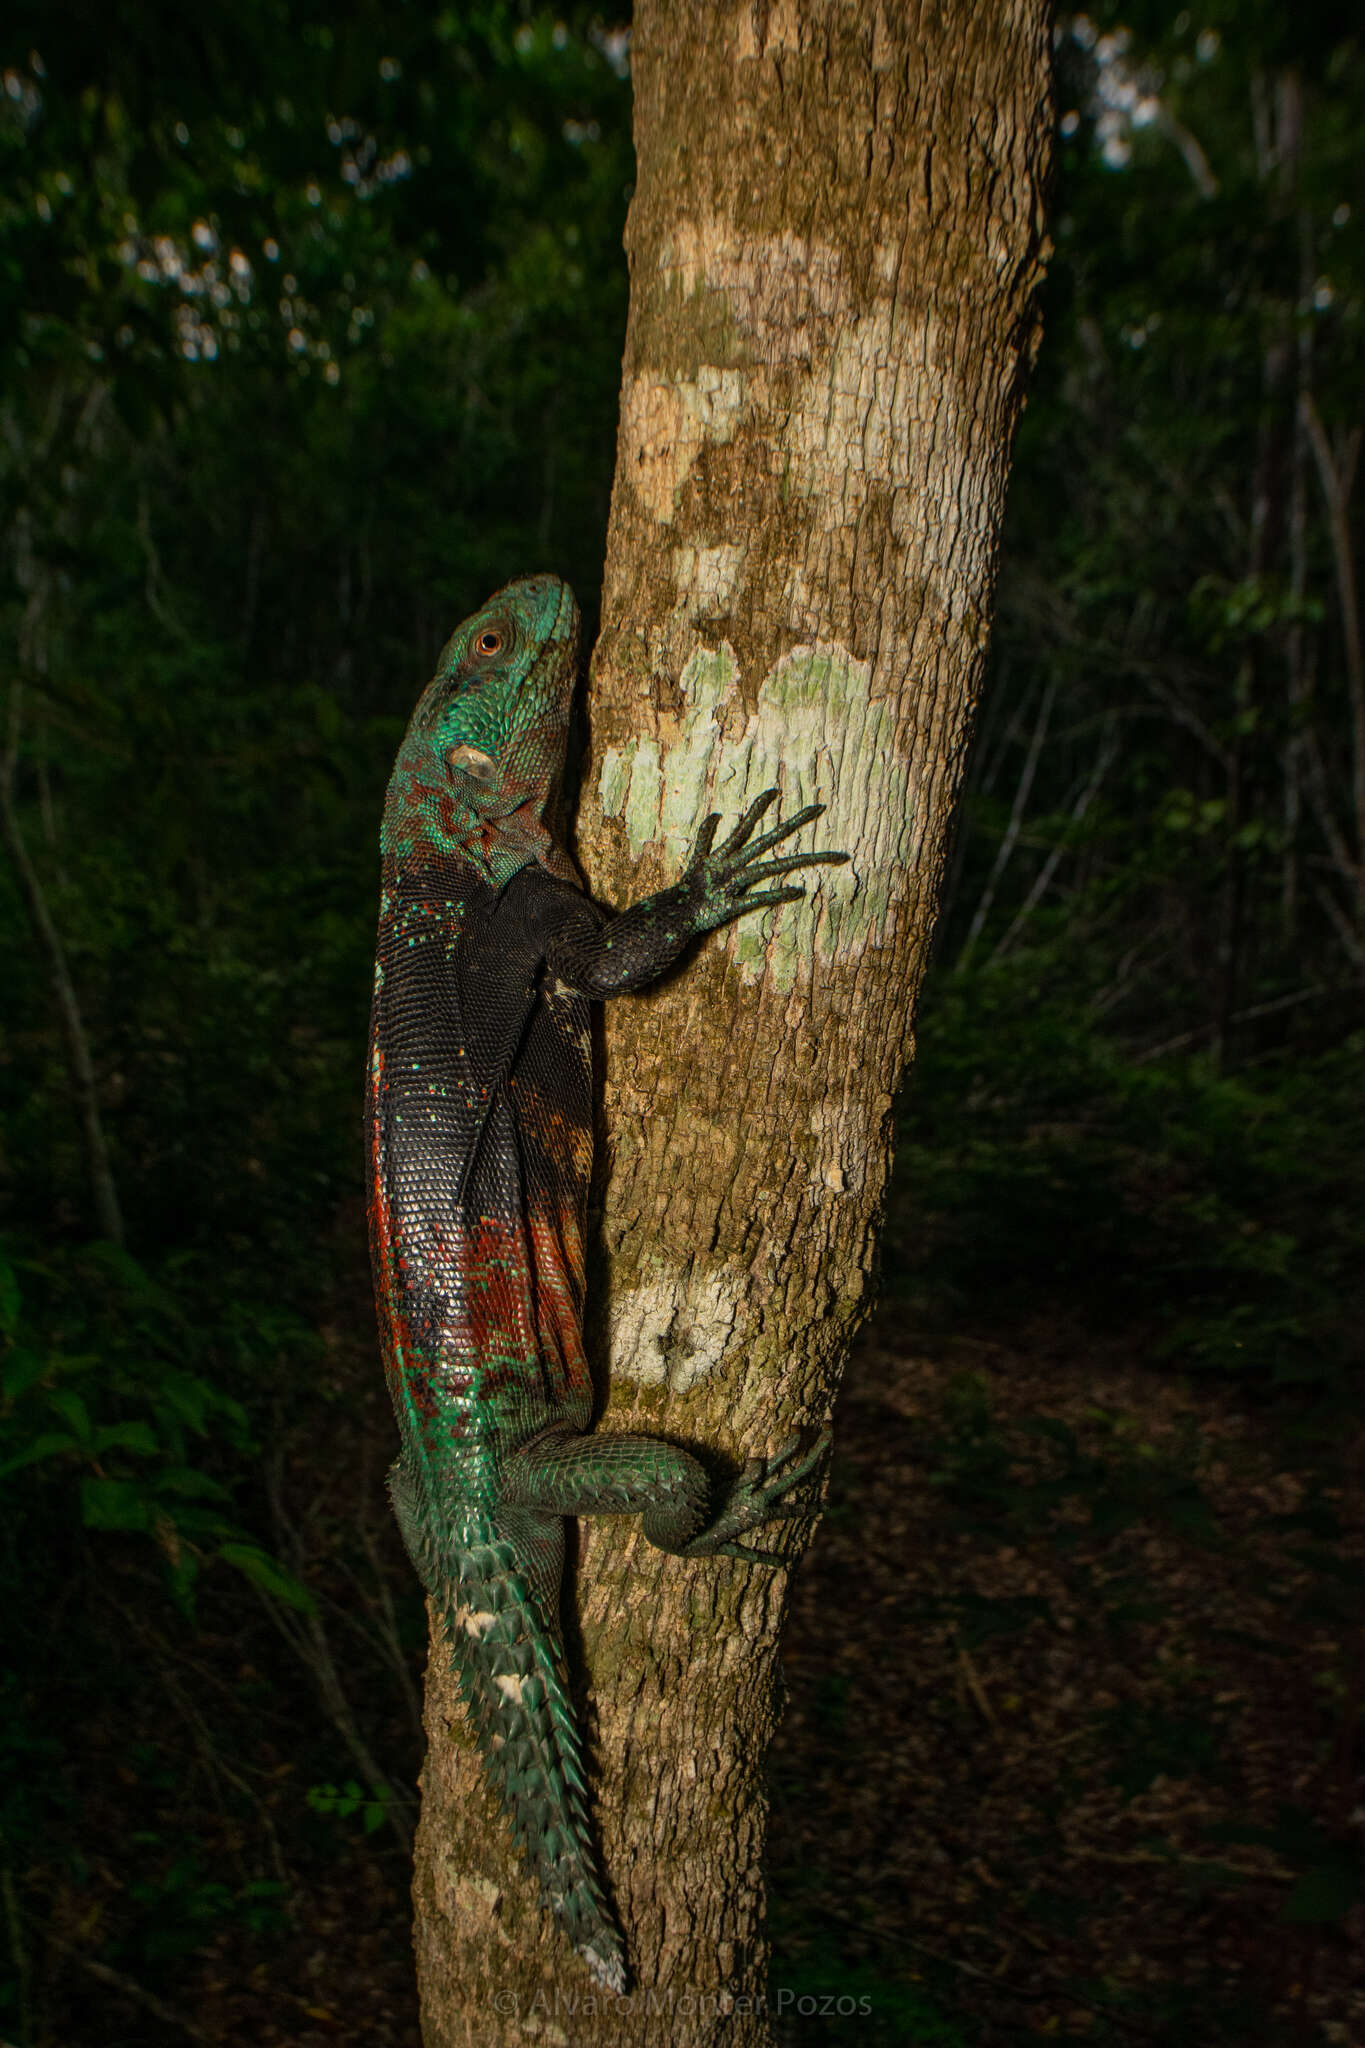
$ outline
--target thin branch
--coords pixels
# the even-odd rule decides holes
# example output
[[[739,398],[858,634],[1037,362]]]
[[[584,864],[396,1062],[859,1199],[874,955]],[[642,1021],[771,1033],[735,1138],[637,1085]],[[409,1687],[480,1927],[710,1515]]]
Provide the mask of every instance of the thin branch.
[[[1316,733],[1310,730],[1304,737],[1304,753],[1309,769],[1307,783],[1334,866],[1344,879],[1355,886],[1358,878],[1358,864],[1351,854],[1332,805],[1325,766]]]
[[[292,1892],[292,1885],[275,1824],[268,1808],[249,1781],[227,1762],[213,1737],[211,1729],[176,1676],[166,1643],[153,1629],[140,1627],[125,1607],[125,1624],[153,1646],[157,1659],[158,1682],[179,1711],[211,1781],[220,1777],[251,1806],[268,1842],[271,1860],[277,1880]],[[220,1812],[225,1810],[219,1795]]]
[[[1331,987],[1315,985],[1238,1011],[1230,1021],[1235,1026],[1335,993]],[[1210,1022],[1129,1055],[1131,1065],[1140,1065],[1197,1042],[1214,1028]]]
[[[145,559],[144,595],[149,608],[160,625],[183,645],[193,645],[193,636],[176,616],[161,593],[164,580],[159,554],[152,535],[147,495],[144,489],[139,495],[136,523],[136,529]]]
[[[274,1626],[313,1678],[328,1717],[370,1789],[384,1791],[386,1817],[404,1852],[411,1852],[413,1802],[378,1765],[356,1722],[320,1612],[298,1613],[257,1585],[253,1586]],[[284,1509],[280,1487],[279,1458],[274,1458],[267,1468],[267,1489],[278,1546],[297,1578],[302,1576],[303,1547]]]
[[[1315,881],[1314,891],[1334,928],[1345,952],[1359,971],[1365,974],[1365,946],[1358,932],[1337,903],[1330,890],[1323,883]]]
[[[1357,847],[1365,857],[1365,658],[1348,510],[1348,503],[1363,432],[1358,425],[1350,431],[1338,456],[1334,457],[1312,392],[1301,393],[1300,411],[1313,452],[1326,505],[1333,550],[1352,724],[1352,783]],[[1365,930],[1365,861],[1363,857],[1357,867],[1356,928]]]
[[[87,1955],[48,1926],[43,1929],[43,1937],[86,1973],[162,2022],[179,2030],[195,2041],[209,2043],[213,2038],[190,2019],[125,1974]]]
[[[1000,1723],[991,1703],[974,1661],[965,1645],[959,1642],[957,1646],[957,1654],[959,1667],[968,1691],[988,1726],[998,1735],[1000,1731]]]
[[[1052,638],[1075,650],[1109,676],[1127,675],[1142,683],[1160,702],[1174,720],[1191,732],[1214,761],[1226,772],[1229,766],[1229,752],[1199,715],[1171,689],[1168,678],[1182,671],[1168,658],[1146,660],[1126,646],[1109,639],[1083,634],[1076,624],[1071,606],[1040,578],[1014,572],[1011,581],[1012,608],[1026,624],[1035,623]]]
[[[1016,844],[1039,760],[1057,690],[1055,674],[1048,682],[1016,792],[1009,822],[967,934],[957,965],[959,970],[965,969],[991,909],[997,888]]]
[[[299,1618],[280,1601],[254,1582],[252,1587],[274,1626],[314,1680],[328,1718],[369,1790],[384,1793],[385,1816],[405,1854],[411,1854],[413,1832],[409,1821],[413,1804],[378,1765],[355,1721],[320,1617],[315,1613]]]
[[[1299,881],[1299,834],[1302,805],[1304,730],[1311,693],[1311,670],[1304,607],[1307,588],[1308,498],[1307,483],[1307,432],[1302,403],[1311,390],[1313,323],[1303,320],[1298,323],[1297,354],[1297,395],[1291,464],[1290,519],[1290,586],[1291,621],[1285,643],[1289,729],[1284,755],[1283,825],[1284,835],[1281,900],[1282,924],[1286,938],[1292,940],[1297,920]],[[1298,220],[1300,302],[1305,304],[1310,293],[1314,254],[1311,218],[1306,208],[1300,206]]]
[[[378,1632],[387,1660],[397,1676],[406,1701],[415,1736],[420,1739],[422,1731],[422,1703],[413,1675],[410,1660],[402,1648],[392,1594],[372,1532],[366,1522],[360,1526],[361,1540],[372,1571],[382,1622]]]
[[[1173,144],[1181,156],[1202,199],[1208,200],[1218,196],[1219,183],[1198,140],[1191,131],[1170,112],[1163,104],[1157,117],[1157,127]]]
[[[1005,956],[1019,932],[1045,895],[1062,860],[1069,848],[1069,841],[1065,837],[1054,846],[1015,917],[990,956],[991,963]],[[1112,715],[1106,722],[1106,733],[1091,774],[1072,809],[1071,822],[1074,828],[1082,822],[1110,767],[1117,751],[1116,719]]]
[[[68,1069],[84,1140],[93,1205],[101,1236],[122,1247],[125,1241],[121,1209],[105,1137],[92,1056],[65,950],[50,911],[40,877],[29,856],[19,824],[15,800],[15,787],[22,723],[22,685],[16,680],[10,687],[6,740],[0,755],[0,837],[15,868],[35,939],[46,963],[67,1053]]]
[[[1094,994],[1088,1007],[1090,1018],[1097,1022],[1126,999],[1136,979],[1136,968],[1161,940],[1161,933],[1157,934],[1144,936],[1127,949],[1119,961],[1112,980]]]

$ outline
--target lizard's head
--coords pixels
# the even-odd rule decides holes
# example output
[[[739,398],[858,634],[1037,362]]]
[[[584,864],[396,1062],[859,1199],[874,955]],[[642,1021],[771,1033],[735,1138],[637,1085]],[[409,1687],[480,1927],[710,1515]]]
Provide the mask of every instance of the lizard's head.
[[[554,837],[575,677],[580,614],[570,589],[555,576],[527,577],[504,587],[454,631],[414,712],[390,784],[383,834],[385,851],[401,857],[418,849],[472,859],[500,883],[533,858],[572,875]]]

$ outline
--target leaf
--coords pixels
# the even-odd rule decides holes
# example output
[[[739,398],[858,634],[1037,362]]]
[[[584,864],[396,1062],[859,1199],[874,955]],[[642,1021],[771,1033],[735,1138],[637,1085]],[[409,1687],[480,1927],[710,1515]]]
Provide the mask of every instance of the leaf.
[[[74,1389],[60,1387],[49,1390],[48,1403],[67,1423],[74,1435],[82,1445],[89,1445],[92,1437],[92,1427],[88,1409],[84,1399]]]
[[[192,1625],[195,1620],[194,1594],[200,1562],[188,1544],[182,1544],[173,1560],[168,1560],[168,1582],[171,1596],[177,1607]]]
[[[184,1327],[187,1319],[179,1302],[125,1249],[105,1241],[99,1241],[85,1246],[81,1257],[86,1265],[105,1272],[120,1285],[130,1306],[144,1310],[153,1321]]]
[[[315,1813],[345,1819],[360,1814],[364,1834],[374,1834],[384,1823],[388,1814],[389,1791],[387,1787],[373,1788],[368,1792],[355,1779],[348,1779],[341,1787],[328,1782],[310,1787],[305,1794],[306,1802]]]
[[[201,1376],[180,1372],[158,1373],[156,1381],[157,1397],[160,1404],[174,1414],[195,1433],[202,1436],[208,1434],[211,1415],[222,1415],[245,1444],[248,1419],[244,1407]]]
[[[200,1507],[188,1502],[169,1501],[163,1497],[158,1483],[157,1490],[160,1501],[160,1512],[167,1516],[181,1533],[205,1539],[237,1541],[241,1534],[239,1528],[227,1519],[213,1506]]]
[[[146,1532],[153,1526],[153,1505],[145,1488],[140,1482],[120,1479],[86,1478],[81,1485],[82,1519],[85,1527]]]
[[[159,1472],[155,1481],[158,1492],[174,1494],[186,1498],[224,1499],[228,1497],[228,1489],[221,1483],[195,1468],[186,1466],[171,1466]]]
[[[0,1388],[7,1400],[14,1401],[40,1378],[48,1367],[48,1360],[38,1353],[25,1348],[15,1347],[7,1357],[3,1372],[0,1376]]]
[[[29,1447],[0,1466],[0,1477],[29,1465],[79,1448],[75,1439],[68,1434],[48,1432],[38,1437]]]
[[[159,1393],[164,1404],[192,1430],[201,1435],[206,1432],[206,1414],[212,1404],[213,1390],[206,1382],[192,1375],[177,1373],[166,1375],[160,1384]]]
[[[289,1573],[264,1550],[255,1545],[233,1542],[220,1545],[217,1555],[270,1595],[282,1600],[302,1612],[311,1613],[316,1608],[313,1596],[303,1584]]]
[[[87,1449],[96,1457],[108,1449],[119,1448],[154,1457],[162,1448],[151,1426],[144,1422],[135,1421],[100,1428],[94,1432]]]

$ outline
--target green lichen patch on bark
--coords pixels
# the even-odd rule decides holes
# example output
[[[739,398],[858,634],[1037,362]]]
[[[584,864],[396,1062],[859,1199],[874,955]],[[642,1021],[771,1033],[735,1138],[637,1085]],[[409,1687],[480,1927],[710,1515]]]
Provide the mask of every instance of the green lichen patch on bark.
[[[764,788],[780,787],[784,815],[815,801],[828,807],[812,831],[816,846],[848,852],[850,867],[812,873],[805,902],[742,920],[727,934],[731,958],[747,980],[767,979],[787,990],[814,961],[845,961],[885,937],[898,875],[913,864],[918,850],[910,764],[897,752],[895,700],[870,695],[871,666],[836,645],[796,648],[778,660],[760,684],[753,710],[734,732],[739,673],[733,650],[724,642],[719,649],[694,652],[679,681],[684,706],[672,739],[645,737],[605,750],[599,774],[599,799],[605,817],[621,819],[633,858],[638,861],[647,846],[661,848],[665,872],[679,873],[691,851],[698,815],[715,809],[729,825]]]

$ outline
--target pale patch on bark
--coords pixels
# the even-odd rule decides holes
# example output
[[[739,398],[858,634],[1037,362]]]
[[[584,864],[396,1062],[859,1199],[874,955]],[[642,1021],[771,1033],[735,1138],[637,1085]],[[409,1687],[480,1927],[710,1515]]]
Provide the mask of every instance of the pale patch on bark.
[[[739,16],[738,55],[741,61],[751,61],[780,53],[785,50],[796,51],[801,48],[801,24],[795,0],[775,0],[775,4],[763,12],[762,26],[760,31],[760,10],[755,7],[743,9]]]
[[[866,1134],[861,1122],[846,1116],[844,1101],[818,1098],[811,1106],[807,1122],[815,1143],[812,1197],[818,1200],[822,1194],[838,1196],[861,1192],[865,1179],[867,1163]]]
[[[684,299],[700,292],[722,298],[729,321],[761,343],[764,358],[793,360],[810,356],[812,323],[844,315],[842,261],[838,249],[788,230],[774,236],[753,238],[717,216],[676,223],[661,250],[658,268]]]
[[[684,1269],[661,1274],[613,1299],[610,1317],[610,1349],[613,1377],[644,1386],[666,1386],[682,1394],[716,1371],[736,1337],[738,1308],[747,1290],[747,1277],[716,1268],[706,1272]]]
[[[680,308],[696,302],[709,353],[723,360],[699,363],[692,375],[666,384],[646,373],[628,380],[623,397],[623,435],[636,443],[630,480],[646,512],[660,524],[674,521],[685,484],[705,445],[730,443],[751,422],[767,421],[781,392],[783,496],[798,496],[813,509],[816,533],[845,539],[872,487],[891,494],[891,527],[898,546],[923,548],[929,560],[948,558],[958,534],[961,507],[977,503],[982,478],[961,476],[973,458],[970,414],[957,387],[961,370],[930,308],[896,292],[903,252],[891,244],[877,249],[874,267],[885,294],[850,321],[843,259],[836,248],[789,231],[755,240],[719,218],[677,222],[659,254],[659,268]],[[828,589],[824,551],[818,543],[793,576],[793,611],[816,627]],[[953,501],[914,502],[934,471],[959,480]],[[673,554],[677,582],[686,604],[692,548]],[[1013,260],[1007,240],[990,252],[1001,270]],[[726,594],[737,587],[737,576],[726,576]]]
[[[826,805],[826,814],[811,831],[816,847],[849,853],[849,868],[813,870],[793,878],[807,887],[807,901],[730,927],[726,942],[743,978],[753,982],[767,975],[778,988],[790,989],[813,955],[846,961],[888,935],[900,871],[913,866],[918,850],[911,766],[895,750],[896,720],[893,700],[869,696],[871,667],[835,645],[798,646],[778,661],[760,685],[754,711],[736,731],[739,677],[734,652],[726,642],[717,650],[698,650],[679,678],[685,706],[671,739],[644,738],[605,752],[598,780],[603,813],[622,819],[634,858],[648,845],[662,847],[666,873],[679,874],[690,852],[698,815],[717,810],[729,827],[763,789],[779,786],[785,815],[815,801]],[[804,833],[791,851],[813,844]]]
[[[638,453],[629,480],[647,511],[659,523],[671,520],[688,473],[705,445],[732,439],[745,400],[744,381],[738,371],[702,365],[695,380],[667,385],[648,375],[628,380],[621,395],[622,430],[631,436]]]
[[[682,595],[690,617],[700,617],[710,610],[717,610],[728,604],[738,590],[746,552],[734,544],[713,547],[684,546],[673,551],[672,560],[675,582]]]
[[[451,1920],[470,1923],[486,1929],[490,1938],[501,1935],[499,1917],[502,1904],[502,1891],[493,1881],[469,1873],[461,1869],[454,1859],[440,1858],[438,1862],[437,1903],[444,1914]]]

